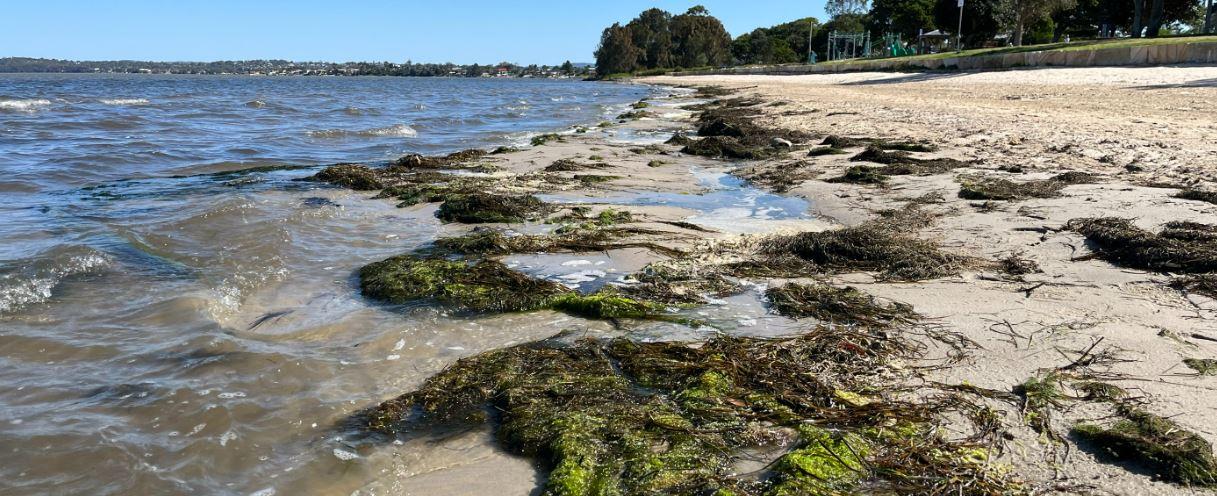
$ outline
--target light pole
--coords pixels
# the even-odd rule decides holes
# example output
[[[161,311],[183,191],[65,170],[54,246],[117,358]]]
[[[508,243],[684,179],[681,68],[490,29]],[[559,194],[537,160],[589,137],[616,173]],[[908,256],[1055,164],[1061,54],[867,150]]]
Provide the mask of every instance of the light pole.
[[[815,52],[813,46],[815,29],[817,25],[817,22],[813,20],[810,24],[808,44],[808,61],[809,65],[814,65],[816,62],[816,57]]]
[[[962,19],[965,0],[958,0],[959,14],[958,26],[957,33],[957,52],[962,52]]]

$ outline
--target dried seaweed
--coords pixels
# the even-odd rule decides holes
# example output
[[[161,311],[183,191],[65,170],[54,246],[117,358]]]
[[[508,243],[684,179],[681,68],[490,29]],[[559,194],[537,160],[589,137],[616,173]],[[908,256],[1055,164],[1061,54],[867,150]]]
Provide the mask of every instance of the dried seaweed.
[[[312,177],[312,179],[346,187],[358,191],[371,191],[383,188],[383,184],[378,178],[376,172],[367,166],[356,164],[340,164],[327,167]]]
[[[1082,447],[1090,448],[1105,458],[1120,462],[1131,462],[1152,470],[1154,475],[1168,481],[1191,486],[1206,487],[1217,487],[1217,459],[1213,459],[1213,446],[1202,437],[1183,428],[1175,422],[1128,405],[1120,405],[1117,410],[1122,419],[1108,428],[1087,424],[1078,425],[1072,430],[1075,435],[1088,443]]]
[[[768,289],[765,294],[778,314],[794,318],[810,317],[826,323],[860,325],[878,327],[914,322],[918,317],[910,305],[896,302],[881,302],[874,297],[852,287],[835,287],[824,283],[806,284],[789,283],[785,285]]]
[[[1103,218],[1082,218],[1069,221],[1066,227],[1085,236],[1098,257],[1123,266],[1165,272],[1205,273],[1217,271],[1217,241],[1212,236],[1217,226],[1187,222],[1170,222],[1157,234],[1139,228],[1129,219],[1107,217]]]

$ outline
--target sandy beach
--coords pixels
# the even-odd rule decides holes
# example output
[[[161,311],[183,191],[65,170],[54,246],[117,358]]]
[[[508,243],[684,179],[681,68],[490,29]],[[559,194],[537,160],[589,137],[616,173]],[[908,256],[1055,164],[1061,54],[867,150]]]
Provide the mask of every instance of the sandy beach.
[[[705,77],[648,79],[651,83],[717,86],[739,90],[738,94],[786,104],[766,109],[767,125],[819,134],[922,140],[941,145],[938,155],[977,161],[974,166],[951,174],[895,177],[883,188],[809,180],[793,186],[790,193],[813,200],[822,217],[853,225],[875,212],[927,194],[940,194],[945,201],[933,207],[948,214],[920,234],[959,252],[991,261],[1014,253],[1036,262],[1043,271],[1013,283],[979,270],[958,277],[919,283],[881,283],[864,274],[841,276],[839,280],[910,305],[980,344],[967,362],[941,371],[939,379],[1008,391],[1039,372],[1067,365],[1095,343],[1120,359],[1106,367],[1121,386],[1148,400],[1148,408],[1217,442],[1212,422],[1217,406],[1212,394],[1217,378],[1198,376],[1180,362],[1185,358],[1217,356],[1217,343],[1189,336],[1217,336],[1213,300],[1171,289],[1164,274],[1120,267],[1101,260],[1079,260],[1091,252],[1081,235],[1061,229],[1070,219],[1109,216],[1127,218],[1149,231],[1175,220],[1217,222],[1217,205],[1171,197],[1178,191],[1161,185],[1211,185],[1217,166],[1217,119],[1217,69],[1210,67],[1051,69],[981,73],[866,74],[784,77]],[[1172,494],[1189,492],[1097,461],[1091,454],[1074,449],[1055,465],[1044,462],[1047,443],[1031,429],[1020,429],[1016,410],[1006,415],[1006,425],[1016,427],[1005,459],[1042,490],[1106,494]],[[983,171],[1020,180],[1041,179],[1067,171],[1085,171],[1101,176],[1099,183],[1066,187],[1061,197],[982,205],[979,201],[960,198],[955,176]],[[1052,422],[1057,429],[1108,415],[1081,403],[1062,409]],[[805,159],[822,178],[840,175],[852,163],[845,155]],[[781,167],[781,160],[756,167]]]

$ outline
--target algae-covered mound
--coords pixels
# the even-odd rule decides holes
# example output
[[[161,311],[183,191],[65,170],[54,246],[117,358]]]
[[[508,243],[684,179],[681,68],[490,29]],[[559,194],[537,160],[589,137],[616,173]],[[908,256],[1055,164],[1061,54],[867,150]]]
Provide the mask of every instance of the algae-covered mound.
[[[658,236],[671,237],[670,233],[641,228],[588,225],[571,225],[557,230],[553,235],[510,235],[500,230],[480,229],[458,237],[440,238],[435,243],[435,249],[438,253],[460,255],[501,255],[517,253],[560,252],[600,252],[609,250],[631,248],[645,248],[664,255],[679,256],[685,253],[657,242],[637,238]]]
[[[950,408],[935,398],[922,403],[882,402],[858,393],[876,382],[888,359],[906,352],[904,344],[881,335],[841,330],[817,329],[801,337],[773,340],[721,337],[702,344],[581,341],[570,345],[552,339],[468,357],[426,382],[420,389],[384,403],[356,417],[370,430],[389,435],[434,435],[461,424],[493,422],[500,442],[510,450],[538,460],[550,468],[543,494],[560,495],[734,494],[743,496],[869,492],[901,494],[1008,494],[1019,489],[985,462],[982,440],[948,441],[938,434],[933,413]],[[747,448],[792,445],[767,468],[763,477],[736,476],[733,467]]]
[[[1061,174],[1045,180],[1035,180],[1023,182],[1017,182],[1002,178],[992,177],[966,177],[960,179],[961,187],[959,196],[965,199],[980,200],[1013,201],[1034,198],[1052,198],[1060,196],[1062,190],[1068,185],[1085,184],[1095,182],[1095,176],[1087,173],[1073,171]]]
[[[502,195],[486,193],[473,193],[448,197],[437,211],[436,216],[446,222],[456,222],[469,224],[488,223],[508,223],[521,222],[548,211],[550,207],[539,199],[531,195]]]
[[[800,131],[778,129],[762,126],[756,123],[756,119],[761,113],[754,108],[760,101],[733,99],[711,103],[700,109],[698,133],[702,138],[696,141],[684,139],[677,142],[684,145],[682,153],[707,157],[752,160],[760,160],[775,157],[788,153],[792,145],[807,141],[811,136]]]
[[[885,303],[853,287],[840,288],[821,283],[811,284],[789,284],[768,289],[765,294],[778,314],[794,318],[810,317],[824,322],[876,326],[913,322],[918,317],[909,305],[900,303]]]
[[[1204,273],[1217,271],[1217,226],[1188,222],[1168,222],[1158,234],[1139,228],[1129,219],[1107,217],[1103,218],[1084,218],[1071,220],[1065,227],[1085,236],[1098,257],[1123,266],[1165,272]]]
[[[821,144],[835,150],[865,146],[870,147],[874,147],[880,150],[892,150],[908,152],[932,152],[937,151],[937,147],[931,143],[923,142],[891,141],[873,138],[859,138],[845,137],[837,135],[830,135],[823,140]]]
[[[390,169],[398,168],[405,169],[424,169],[447,168],[461,166],[467,162],[481,158],[489,154],[485,151],[476,149],[467,150],[456,152],[443,156],[425,156],[418,154],[412,154],[403,156],[396,160],[391,164]]]
[[[312,179],[350,188],[357,191],[369,191],[382,189],[383,185],[373,170],[367,166],[356,164],[339,164],[326,168],[314,175]]]
[[[958,273],[963,261],[961,257],[942,252],[935,243],[918,238],[915,234],[904,230],[890,219],[870,221],[857,226],[820,232],[806,232],[792,235],[775,237],[762,243],[762,253],[770,255],[790,254],[815,264],[821,272],[878,271],[883,278],[894,280],[921,280],[950,276]]]
[[[967,166],[967,162],[946,158],[922,159],[912,157],[907,151],[888,151],[883,147],[884,143],[871,144],[862,152],[852,157],[851,161],[884,164],[878,167],[861,165],[851,167],[841,176],[827,180],[827,182],[861,184],[885,184],[890,176],[939,174]],[[918,147],[910,146],[899,147],[902,149],[914,149]]]
[[[1154,475],[1168,481],[1192,486],[1217,487],[1217,459],[1213,458],[1213,446],[1200,436],[1183,428],[1171,420],[1128,406],[1119,406],[1118,412],[1122,418],[1109,428],[1086,424],[1076,426],[1073,430],[1074,434],[1087,442],[1102,455],[1121,462],[1130,462],[1153,470]]]
[[[421,258],[410,255],[403,255],[365,266],[360,270],[361,290],[365,296],[398,304],[402,304],[427,299],[434,299],[444,304],[477,312],[509,312],[534,310],[545,307],[569,290],[559,284],[532,278],[511,269],[499,262],[486,260],[474,262],[433,258]]]
[[[635,319],[687,322],[677,316],[670,314],[664,304],[622,294],[610,288],[586,295],[571,290],[560,284],[527,276],[493,260],[468,261],[403,255],[365,266],[359,271],[362,294],[370,298],[400,304],[432,299],[450,307],[477,312],[518,312],[550,309],[585,318],[602,320]]]

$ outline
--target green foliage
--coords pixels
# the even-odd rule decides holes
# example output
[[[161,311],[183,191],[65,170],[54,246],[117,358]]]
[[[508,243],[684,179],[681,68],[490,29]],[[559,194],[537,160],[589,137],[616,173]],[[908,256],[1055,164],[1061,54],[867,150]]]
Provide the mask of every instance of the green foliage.
[[[867,21],[871,33],[878,35],[886,33],[892,33],[900,35],[904,41],[915,41],[919,32],[932,30],[935,26],[934,12],[937,0],[874,0]]]
[[[626,25],[614,24],[602,33],[601,42],[596,52],[597,71],[601,76],[633,73],[640,70],[640,74],[660,74],[674,68],[689,68],[727,65],[731,60],[730,48],[731,38],[721,23],[702,6],[695,6],[684,14],[676,16],[659,9],[649,9]]]
[[[733,55],[738,63],[747,64],[779,64],[801,62],[807,59],[808,36],[813,25],[819,26],[819,21],[813,17],[809,17],[767,28],[759,28],[734,40],[731,47]]]

